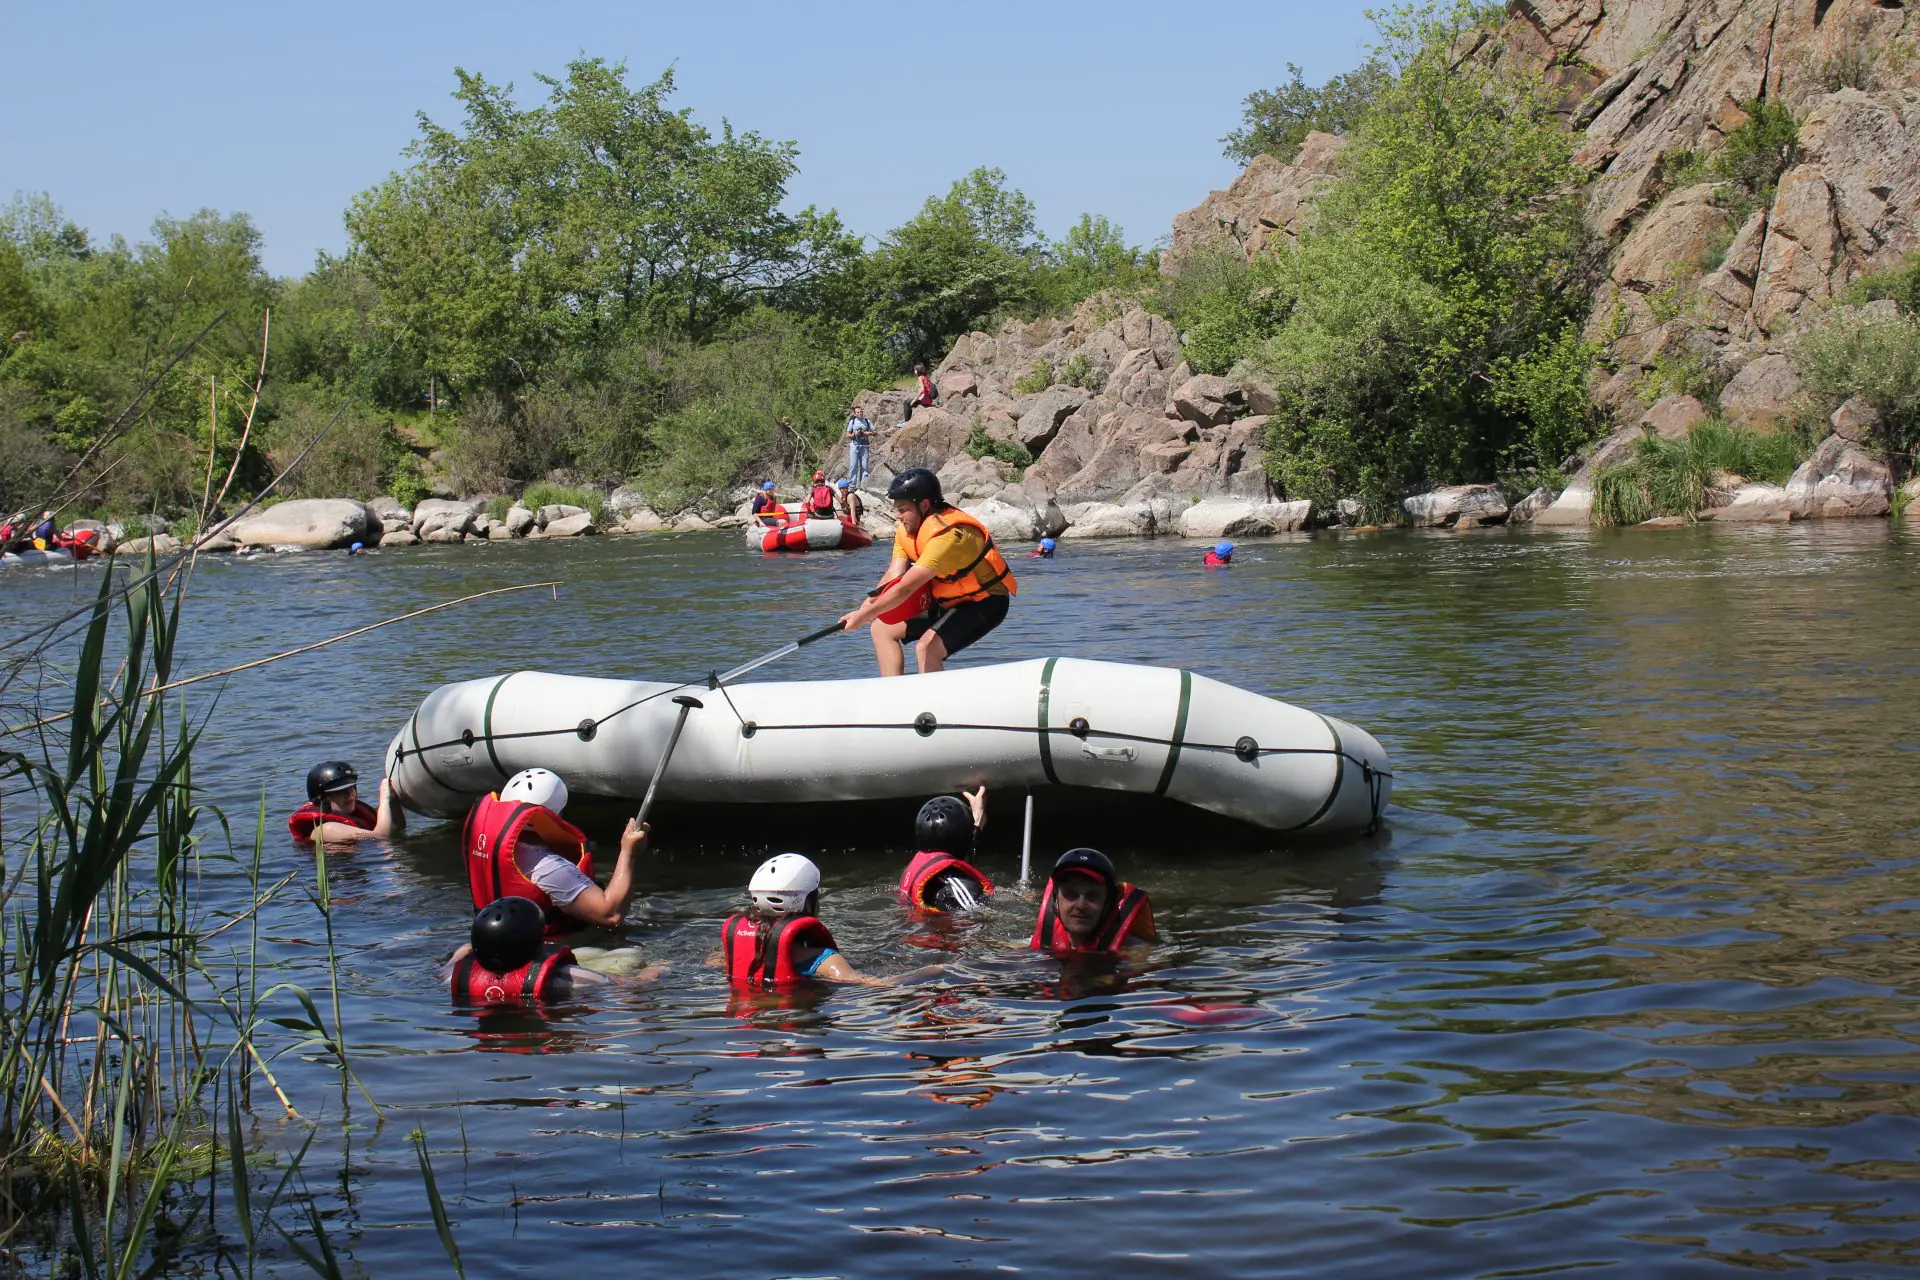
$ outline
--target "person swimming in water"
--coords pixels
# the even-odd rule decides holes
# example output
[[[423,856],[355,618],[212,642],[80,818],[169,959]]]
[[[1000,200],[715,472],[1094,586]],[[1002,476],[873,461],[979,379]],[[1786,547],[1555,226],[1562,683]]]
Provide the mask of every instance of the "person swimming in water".
[[[985,786],[964,794],[965,800],[952,795],[935,796],[923,805],[915,821],[915,853],[903,872],[898,888],[902,901],[915,910],[938,913],[968,912],[980,906],[995,890],[989,878],[970,863],[978,830],[985,826]]]
[[[745,990],[779,990],[810,980],[886,986],[890,980],[861,975],[844,959],[828,927],[818,917],[821,875],[813,861],[798,853],[782,853],[762,863],[750,880],[751,907],[724,920],[718,957],[734,987]]]
[[[604,888],[595,882],[585,834],[561,817],[570,796],[565,781],[550,770],[535,768],[516,773],[495,793],[477,801],[464,826],[463,839],[473,904],[477,910],[501,896],[520,896],[532,901],[547,915],[549,935],[563,933],[593,925],[619,927],[634,891],[633,860],[648,847],[649,827],[630,820],[621,838],[614,868]]]
[[[1029,558],[1054,558],[1057,547],[1057,543],[1055,539],[1049,536],[1041,539],[1035,549],[1029,553]]]
[[[1056,863],[1043,892],[1030,948],[1057,953],[1121,953],[1129,948],[1159,941],[1147,893],[1119,879],[1110,858],[1092,848],[1077,848],[1064,853]]]
[[[1234,547],[1232,543],[1227,541],[1221,541],[1208,551],[1202,562],[1208,568],[1231,566]]]
[[[308,772],[306,783],[308,802],[288,815],[288,828],[293,839],[306,844],[321,838],[330,845],[372,838],[385,838],[404,833],[405,811],[393,801],[390,781],[383,779],[378,790],[378,809],[359,801],[356,770],[346,761],[333,760],[319,763]]]
[[[460,947],[451,959],[449,976],[451,995],[456,1003],[495,1005],[564,1000],[580,992],[608,985],[611,979],[578,965],[573,950],[546,939],[544,915],[536,904],[525,897],[510,896],[499,898],[478,911],[472,923],[469,942]]]

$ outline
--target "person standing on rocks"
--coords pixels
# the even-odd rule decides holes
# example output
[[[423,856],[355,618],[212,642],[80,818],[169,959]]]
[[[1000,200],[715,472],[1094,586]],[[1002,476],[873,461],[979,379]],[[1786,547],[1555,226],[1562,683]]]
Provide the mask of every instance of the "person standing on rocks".
[[[974,644],[1005,620],[1018,583],[985,525],[969,514],[945,502],[937,477],[929,469],[916,467],[898,473],[887,490],[897,515],[893,554],[887,570],[865,604],[841,618],[843,631],[869,625],[881,676],[904,674],[904,644],[913,643],[919,673],[939,672],[947,658]],[[903,616],[924,593],[927,603],[918,616]]]
[[[848,443],[849,481],[851,486],[857,488],[867,476],[869,461],[869,445],[873,432],[872,425],[857,405],[850,408],[845,430]]]

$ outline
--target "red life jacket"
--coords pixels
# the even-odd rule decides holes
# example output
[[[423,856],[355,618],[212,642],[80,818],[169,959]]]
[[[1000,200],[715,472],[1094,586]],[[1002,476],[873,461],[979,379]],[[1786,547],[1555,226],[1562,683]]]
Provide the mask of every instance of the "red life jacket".
[[[825,949],[837,947],[830,931],[818,918],[811,916],[785,916],[772,920],[757,920],[745,914],[737,914],[724,921],[722,928],[722,949],[729,981],[736,987],[771,989],[791,986],[805,979],[794,956],[797,945],[804,943]],[[756,966],[755,957],[758,946],[758,928],[771,928],[775,933],[767,949],[774,962],[773,972],[769,974],[764,965]]]
[[[574,963],[574,953],[566,947],[545,944],[540,956],[528,964],[505,974],[495,973],[482,966],[470,951],[455,964],[451,977],[451,993],[457,1002],[497,1005],[550,999],[552,981],[559,968]]]
[[[930,377],[923,374],[918,377],[918,388],[913,403],[918,406],[929,407],[933,405],[936,397],[934,385]]]
[[[502,896],[521,896],[536,902],[547,916],[547,936],[569,932],[574,926],[548,895],[519,871],[514,855],[519,842],[527,833],[558,855],[571,861],[585,874],[592,875],[592,862],[584,834],[542,805],[502,801],[495,793],[478,800],[468,817],[462,834],[474,910],[478,911]]]
[[[820,518],[833,518],[836,504],[835,490],[830,486],[823,483],[813,486],[809,501],[812,514]]]
[[[1037,950],[1094,952],[1116,952],[1122,951],[1135,922],[1143,916],[1151,922],[1151,908],[1148,894],[1126,882],[1120,883],[1118,901],[1111,903],[1089,942],[1084,946],[1077,945],[1053,908],[1054,884],[1050,877],[1046,885],[1030,947]]]
[[[992,883],[984,874],[967,862],[948,853],[933,851],[923,851],[915,854],[903,873],[899,886],[899,893],[909,906],[930,912],[944,910],[926,901],[926,894],[938,876],[949,873],[957,874],[972,882],[983,897],[993,892]]]
[[[1212,551],[1207,551],[1203,562],[1206,567],[1213,567],[1228,566],[1233,562],[1228,558],[1222,558]]]
[[[342,814],[326,811],[311,801],[290,813],[288,820],[289,832],[296,841],[313,842],[313,830],[324,822],[338,823],[365,830],[373,830],[377,823],[377,811],[362,801],[357,801],[351,814]]]

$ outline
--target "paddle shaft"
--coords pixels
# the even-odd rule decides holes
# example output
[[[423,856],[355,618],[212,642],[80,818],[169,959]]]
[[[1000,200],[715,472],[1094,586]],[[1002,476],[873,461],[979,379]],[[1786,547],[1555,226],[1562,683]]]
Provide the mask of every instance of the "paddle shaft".
[[[732,682],[749,673],[788,655],[805,646],[842,630],[840,622],[836,622],[815,632],[788,643],[773,651],[716,677],[713,682],[714,687]]]
[[[683,731],[690,711],[704,706],[699,700],[689,695],[679,695],[672,700],[681,708],[676,723],[667,745],[656,766],[635,821],[644,824],[653,804],[658,787]]]

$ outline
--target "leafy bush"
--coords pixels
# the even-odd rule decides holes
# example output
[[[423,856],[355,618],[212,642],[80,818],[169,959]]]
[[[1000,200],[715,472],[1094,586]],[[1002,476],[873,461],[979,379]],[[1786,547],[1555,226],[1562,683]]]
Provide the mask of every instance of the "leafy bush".
[[[1084,352],[1077,352],[1068,362],[1061,376],[1062,381],[1069,385],[1082,389],[1093,390],[1099,389],[1099,381],[1095,376],[1094,364]]]
[[[1267,257],[1234,271],[1218,272],[1219,284],[1194,298],[1184,313],[1183,354],[1195,372],[1225,374],[1239,361],[1251,355],[1265,338],[1284,325],[1293,307],[1295,285],[1288,271],[1290,264],[1280,257]]]
[[[1103,217],[1084,212],[1062,240],[1050,242],[1039,255],[1031,276],[1030,289],[1034,310],[1040,314],[1065,312],[1080,301],[1100,293],[1135,297],[1151,289],[1158,279],[1159,253],[1126,244],[1123,229]]]
[[[606,507],[606,495],[598,489],[569,487],[543,481],[529,485],[519,499],[520,504],[533,512],[544,506],[559,504],[583,508],[589,512],[597,525],[602,522]],[[504,518],[506,507],[512,504],[509,499],[495,518]]]
[[[1596,474],[1593,511],[1599,524],[1632,525],[1660,516],[1696,516],[1717,486],[1728,483],[1732,477],[1783,485],[1810,452],[1811,442],[1799,432],[1750,433],[1712,418],[1695,426],[1683,440],[1673,440],[1649,433],[1635,444],[1633,457]]]
[[[1577,325],[1567,324],[1559,334],[1518,355],[1499,357],[1490,370],[1494,402],[1528,422],[1527,451],[1536,467],[1549,469],[1578,452],[1595,437],[1599,423],[1588,385],[1589,375],[1601,355],[1601,344],[1585,342]]]
[[[1045,390],[1054,384],[1055,370],[1051,364],[1043,360],[1036,360],[1025,374],[1021,375],[1015,382],[1014,390],[1017,395],[1034,394]]]
[[[402,506],[410,510],[420,502],[431,495],[431,489],[423,475],[417,458],[409,456],[389,476],[387,488],[388,494]]]
[[[1907,313],[1920,312],[1920,253],[1915,253],[1903,266],[1863,277],[1849,289],[1843,299],[1846,303],[1857,304],[1892,298]]]
[[[988,434],[980,420],[975,417],[963,448],[968,455],[976,459],[991,458],[1024,470],[1034,460],[1027,449],[1016,442],[997,439]]]
[[[1732,184],[1740,195],[1733,205],[1740,215],[1771,203],[1781,175],[1798,160],[1799,150],[1797,123],[1785,104],[1767,100],[1757,100],[1741,104],[1748,117],[1727,134],[1724,144],[1711,158],[1712,177]]]
[[[1352,132],[1393,77],[1389,67],[1376,55],[1355,69],[1333,77],[1318,88],[1307,86],[1300,66],[1288,63],[1289,81],[1274,90],[1255,91],[1244,100],[1243,126],[1221,139],[1226,156],[1244,166],[1262,152],[1289,164],[1295,159],[1308,133],[1315,131],[1344,135]]]
[[[519,501],[510,495],[496,495],[488,500],[484,509],[486,514],[495,521],[504,521],[509,510]]]
[[[1790,351],[1804,390],[1820,413],[1829,414],[1848,398],[1861,397],[1881,418],[1873,443],[1880,456],[1891,465],[1897,483],[1911,470],[1913,452],[1920,443],[1920,318],[1908,312],[1885,318],[1857,308],[1840,308],[1803,336]]]
[[[42,505],[51,497],[72,461],[23,420],[16,406],[20,397],[0,391],[0,520],[19,508]]]
[[[1658,353],[1636,389],[1641,400],[1649,405],[1665,397],[1675,395],[1689,395],[1708,403],[1714,403],[1725,382],[1717,360],[1705,352],[1688,349],[1680,353]]]
[[[413,456],[396,431],[390,415],[353,404],[342,409],[328,392],[316,387],[300,387],[283,398],[280,416],[264,427],[266,453],[275,472],[285,469],[326,428],[325,434],[281,485],[279,492],[296,497],[350,497],[364,499],[389,491],[393,480],[413,464]]]

